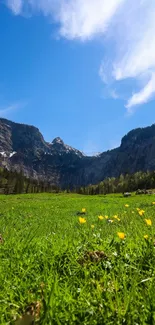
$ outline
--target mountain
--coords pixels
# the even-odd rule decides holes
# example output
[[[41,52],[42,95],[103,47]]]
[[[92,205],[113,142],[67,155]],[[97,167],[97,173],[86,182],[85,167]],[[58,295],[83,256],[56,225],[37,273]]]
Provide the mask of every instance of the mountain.
[[[26,176],[38,179],[48,180],[51,184],[55,184],[64,188],[77,186],[81,186],[98,183],[107,177],[117,177],[122,173],[132,173],[139,171],[155,170],[155,124],[149,127],[136,129],[131,131],[123,137],[120,147],[106,152],[104,152],[97,156],[91,157],[86,156],[81,152],[65,144],[61,138],[57,137],[50,143],[46,142],[37,127],[17,123],[1,118],[0,119],[0,165],[15,170],[20,171],[22,170]]]

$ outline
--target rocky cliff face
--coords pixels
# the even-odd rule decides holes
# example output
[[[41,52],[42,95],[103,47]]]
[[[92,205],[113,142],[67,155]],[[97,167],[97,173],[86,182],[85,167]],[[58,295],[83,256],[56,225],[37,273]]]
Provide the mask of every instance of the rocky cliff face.
[[[133,173],[137,171],[155,170],[155,125],[145,128],[141,128],[133,130],[124,137],[119,148],[105,152],[96,157],[87,157],[81,152],[65,144],[59,137],[54,139],[51,143],[47,143],[37,128],[33,126],[15,123],[5,119],[0,119],[0,164],[10,169],[22,170],[26,176],[37,178],[45,179],[54,184],[57,184],[64,188],[97,183],[108,177],[114,177],[118,176],[122,173]]]

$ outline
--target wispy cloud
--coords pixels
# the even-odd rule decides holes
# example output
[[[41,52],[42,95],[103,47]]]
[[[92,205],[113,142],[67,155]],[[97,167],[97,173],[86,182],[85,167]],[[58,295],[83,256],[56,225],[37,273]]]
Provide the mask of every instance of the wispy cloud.
[[[119,97],[119,96],[116,90],[114,89],[110,91],[110,96],[114,99],[118,99]]]
[[[29,8],[30,10],[42,12],[44,15],[48,15],[54,17],[60,24],[59,34],[64,37],[69,39],[73,39],[77,38],[79,39],[86,40],[91,39],[98,34],[103,34],[107,29],[111,19],[119,7],[125,0],[61,0],[7,0],[7,4],[10,8],[15,14],[22,13],[25,7]]]
[[[15,103],[10,105],[9,105],[5,107],[0,107],[0,117],[8,117],[10,114],[11,113],[23,107],[24,106],[26,105],[23,103]]]
[[[129,100],[126,106],[129,114],[133,114],[134,110],[134,106],[139,105],[143,103],[146,103],[150,98],[155,96],[155,73],[153,73],[151,78],[150,80],[147,84],[140,92],[133,94],[133,95]]]
[[[21,0],[13,0],[9,1],[11,0],[6,0],[7,6],[12,10],[15,15],[17,15],[21,13],[22,11],[23,1]]]
[[[128,112],[133,112],[132,107],[143,104],[152,99],[155,93],[155,4],[155,0],[140,0],[136,1],[130,0],[7,0],[7,5],[16,15],[24,12],[25,7],[33,12],[37,11],[47,16],[52,17],[59,25],[59,35],[70,40],[78,39],[84,41],[100,37],[104,37],[104,55],[100,70],[100,75],[104,83],[109,84],[115,89],[121,80],[137,79],[137,88],[132,89],[126,105]],[[145,79],[146,81],[142,88],[141,84]]]

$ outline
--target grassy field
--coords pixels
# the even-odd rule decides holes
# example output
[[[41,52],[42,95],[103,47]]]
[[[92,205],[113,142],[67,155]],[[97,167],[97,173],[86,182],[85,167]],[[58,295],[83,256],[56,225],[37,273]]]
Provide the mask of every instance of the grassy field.
[[[146,324],[155,324],[155,212],[155,196],[134,196],[130,198],[124,198],[120,195],[94,196],[67,195],[38,194],[34,195],[0,196],[0,325],[9,324],[28,325],[33,323],[43,325],[58,325],[63,324],[92,325],[129,324],[133,325]],[[86,215],[76,214],[86,208]]]

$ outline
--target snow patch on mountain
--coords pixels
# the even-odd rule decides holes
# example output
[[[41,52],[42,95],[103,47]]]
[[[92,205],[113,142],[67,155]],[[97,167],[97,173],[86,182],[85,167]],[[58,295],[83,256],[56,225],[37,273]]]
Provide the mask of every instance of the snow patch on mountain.
[[[17,153],[14,151],[10,153],[7,153],[4,151],[2,152],[0,152],[0,155],[4,157],[5,158],[10,158],[12,157]]]

